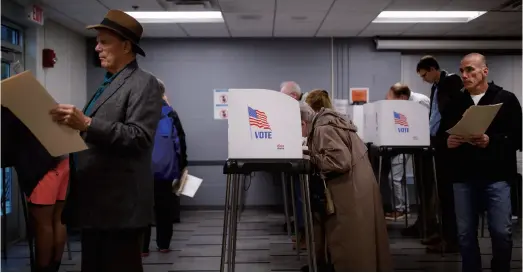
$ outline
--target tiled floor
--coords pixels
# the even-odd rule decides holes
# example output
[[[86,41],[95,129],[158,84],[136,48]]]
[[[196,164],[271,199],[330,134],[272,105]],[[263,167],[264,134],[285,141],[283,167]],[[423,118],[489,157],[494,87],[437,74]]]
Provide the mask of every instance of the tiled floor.
[[[166,255],[155,251],[155,242],[151,242],[151,255],[143,260],[145,271],[153,271],[157,272],[168,271],[190,272],[195,271],[219,271],[223,217],[223,211],[187,211],[182,214],[182,223],[174,225],[174,235],[171,246],[174,250]],[[245,211],[242,215],[238,228],[238,235],[236,264],[236,271],[298,271],[300,267],[306,263],[306,257],[297,258],[290,239],[282,229],[283,215],[264,211]],[[392,252],[394,258],[396,271],[460,271],[460,255],[447,255],[443,258],[439,255],[425,254],[424,248],[419,244],[417,240],[400,238],[399,231],[403,226],[405,221],[389,222]],[[28,247],[26,243],[20,243],[9,249],[7,261],[2,260],[2,271],[29,271]],[[71,243],[72,259],[68,259],[65,252],[61,271],[80,271],[80,245],[78,241],[73,239]],[[512,262],[512,271],[522,271],[521,234],[521,227],[515,225],[514,248]],[[480,238],[484,268],[487,272],[490,261],[491,249],[487,230],[484,238]]]

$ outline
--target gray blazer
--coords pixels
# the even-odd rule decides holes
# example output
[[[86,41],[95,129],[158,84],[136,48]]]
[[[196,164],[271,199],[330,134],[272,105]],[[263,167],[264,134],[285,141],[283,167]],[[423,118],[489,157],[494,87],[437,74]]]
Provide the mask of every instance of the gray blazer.
[[[153,202],[153,176],[151,166],[152,151],[155,131],[161,116],[162,96],[157,80],[154,76],[140,69],[135,60],[125,68],[109,85],[95,103],[90,114],[92,119],[90,127],[82,136],[89,147],[88,150],[78,153],[76,157],[76,172],[72,176],[69,195],[64,212],[66,223],[73,226],[83,228],[112,229],[135,228],[145,227],[152,222]]]

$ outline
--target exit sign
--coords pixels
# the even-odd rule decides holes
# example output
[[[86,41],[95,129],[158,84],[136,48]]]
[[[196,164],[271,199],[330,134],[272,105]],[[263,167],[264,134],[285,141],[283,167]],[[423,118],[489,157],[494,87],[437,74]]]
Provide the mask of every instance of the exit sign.
[[[34,22],[40,25],[43,25],[44,21],[43,9],[39,6],[37,5],[33,5],[30,7],[30,11],[28,15],[30,21]]]

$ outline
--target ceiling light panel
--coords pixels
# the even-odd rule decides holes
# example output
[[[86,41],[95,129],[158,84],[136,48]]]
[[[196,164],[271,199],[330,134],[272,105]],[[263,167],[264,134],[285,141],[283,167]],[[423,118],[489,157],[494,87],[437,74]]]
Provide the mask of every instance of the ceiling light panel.
[[[486,13],[485,11],[383,11],[371,22],[376,23],[466,23],[471,21]]]
[[[154,12],[148,11],[150,12],[125,12],[135,18],[138,22],[146,24],[149,23],[214,23],[223,23],[224,21],[221,11],[180,11],[158,12]]]

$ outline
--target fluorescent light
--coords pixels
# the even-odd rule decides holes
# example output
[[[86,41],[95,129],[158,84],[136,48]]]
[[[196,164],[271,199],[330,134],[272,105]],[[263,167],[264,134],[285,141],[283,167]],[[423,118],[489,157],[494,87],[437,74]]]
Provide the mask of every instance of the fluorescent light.
[[[373,23],[466,23],[486,13],[486,11],[382,11],[373,21]]]
[[[220,23],[224,22],[224,20],[221,11],[175,11],[171,12],[125,12],[135,18],[138,22],[143,23]]]

